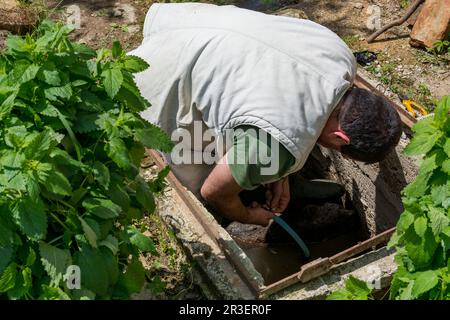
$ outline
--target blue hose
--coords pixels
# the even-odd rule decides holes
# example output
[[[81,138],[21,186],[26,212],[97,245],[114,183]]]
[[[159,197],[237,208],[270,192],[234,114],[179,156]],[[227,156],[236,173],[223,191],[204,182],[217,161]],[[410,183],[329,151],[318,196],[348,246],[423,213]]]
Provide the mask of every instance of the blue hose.
[[[295,241],[301,248],[306,258],[309,258],[310,254],[309,250],[304,242],[294,230],[283,220],[280,216],[274,215],[273,220],[283,228]]]

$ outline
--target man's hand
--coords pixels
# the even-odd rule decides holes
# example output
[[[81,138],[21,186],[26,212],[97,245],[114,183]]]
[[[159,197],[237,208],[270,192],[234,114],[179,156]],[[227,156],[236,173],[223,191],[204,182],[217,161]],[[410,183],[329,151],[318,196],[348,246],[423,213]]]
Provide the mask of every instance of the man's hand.
[[[200,191],[202,198],[229,220],[250,224],[256,224],[266,226],[270,221],[273,215],[273,213],[256,203],[254,203],[248,208],[243,205],[240,199],[239,194],[243,189],[236,183],[226,162],[226,156],[224,156],[215,167],[204,182]]]
[[[267,226],[274,215],[271,211],[267,210],[257,202],[253,202],[248,208],[247,206],[248,216],[248,221],[250,221],[246,223],[262,225],[263,226]]]
[[[285,176],[285,178],[270,184],[267,186],[266,197],[266,205],[272,212],[279,213],[283,212],[287,207],[289,203],[290,199],[289,178]]]

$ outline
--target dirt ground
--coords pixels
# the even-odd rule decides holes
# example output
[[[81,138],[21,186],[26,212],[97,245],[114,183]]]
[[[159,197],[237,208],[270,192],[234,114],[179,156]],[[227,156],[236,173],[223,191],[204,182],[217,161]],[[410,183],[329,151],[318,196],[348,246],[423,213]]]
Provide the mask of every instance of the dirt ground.
[[[369,50],[376,52],[379,58],[368,66],[364,67],[372,77],[394,92],[407,94],[432,110],[434,101],[450,93],[450,54],[438,55],[429,53],[425,50],[409,47],[409,30],[406,25],[395,27],[379,37],[375,43],[368,44],[365,39],[373,32],[367,27],[379,11],[382,26],[402,16],[410,0],[362,0],[356,1],[298,0],[240,0],[236,1],[222,0],[214,3],[233,4],[246,8],[272,13],[276,10],[287,6],[305,11],[309,19],[324,25],[337,33],[354,51]],[[42,14],[70,23],[81,23],[73,34],[74,40],[86,43],[95,48],[109,47],[115,39],[119,39],[127,51],[138,46],[142,39],[142,27],[148,7],[155,1],[146,0],[34,0],[34,5]],[[171,231],[167,229],[155,214],[144,222],[149,226],[148,232],[160,245],[160,257],[143,257],[148,271],[149,289],[137,297],[146,299],[165,298],[201,299],[202,297],[192,280],[192,267],[183,253]],[[144,169],[144,175],[152,174],[153,166],[149,164]],[[0,30],[0,48],[7,33]]]
[[[450,92],[450,54],[438,55],[430,53],[422,49],[413,48],[408,44],[410,30],[406,23],[383,34],[373,44],[368,44],[365,39],[373,32],[369,28],[379,12],[381,26],[402,16],[406,10],[410,0],[361,0],[357,2],[349,1],[305,0],[219,0],[214,3],[232,4],[246,8],[271,13],[280,8],[287,7],[303,10],[309,19],[328,27],[342,37],[354,51],[370,50],[378,54],[378,59],[364,68],[385,87],[396,93],[405,94],[418,101],[430,110],[433,110],[433,103]],[[53,14],[69,21],[74,14],[74,5],[78,6],[81,14],[81,27],[75,31],[75,39],[97,47],[109,46],[115,39],[120,39],[126,49],[136,48],[142,40],[141,32],[146,13],[153,0],[122,0],[118,1],[102,0],[48,0],[47,4]]]

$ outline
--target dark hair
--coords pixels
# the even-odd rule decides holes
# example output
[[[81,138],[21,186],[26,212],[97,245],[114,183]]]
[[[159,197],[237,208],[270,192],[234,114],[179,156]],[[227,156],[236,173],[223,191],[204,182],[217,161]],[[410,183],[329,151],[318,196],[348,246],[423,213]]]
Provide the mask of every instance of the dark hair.
[[[386,98],[374,94],[366,90],[357,88],[353,88],[348,91],[344,97],[344,103],[339,112],[338,119],[341,130],[350,138],[350,144],[341,147],[341,152],[355,160],[371,163],[382,161],[392,150],[397,144],[400,138],[402,131],[402,124],[398,113]]]

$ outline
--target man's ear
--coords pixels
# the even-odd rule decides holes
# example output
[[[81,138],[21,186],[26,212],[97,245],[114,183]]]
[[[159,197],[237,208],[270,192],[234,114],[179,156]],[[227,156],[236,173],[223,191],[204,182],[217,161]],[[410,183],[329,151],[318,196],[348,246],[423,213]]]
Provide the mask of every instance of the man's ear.
[[[337,130],[332,133],[341,143],[346,145],[350,144],[350,139],[343,131],[339,130]]]

